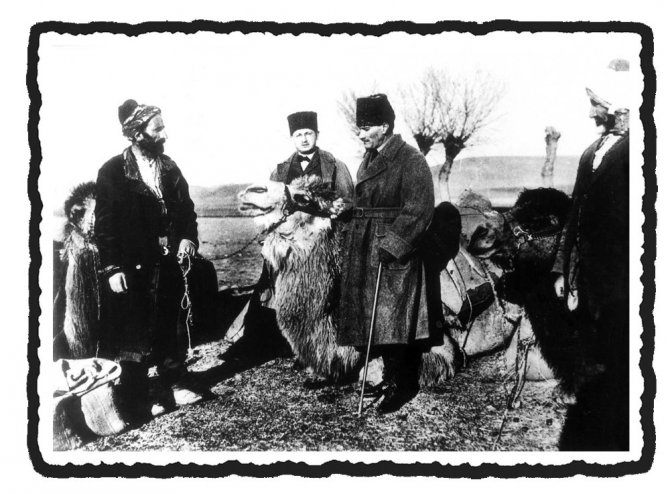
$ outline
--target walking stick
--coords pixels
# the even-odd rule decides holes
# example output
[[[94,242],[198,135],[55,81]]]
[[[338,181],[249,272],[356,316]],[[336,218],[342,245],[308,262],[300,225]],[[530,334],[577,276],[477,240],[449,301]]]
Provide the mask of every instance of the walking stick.
[[[364,371],[363,379],[362,383],[357,415],[360,416],[362,412],[363,404],[363,400],[366,380],[367,378],[368,365],[372,339],[375,322],[378,297],[383,263],[379,262],[373,305],[372,314],[369,333],[366,353]]]

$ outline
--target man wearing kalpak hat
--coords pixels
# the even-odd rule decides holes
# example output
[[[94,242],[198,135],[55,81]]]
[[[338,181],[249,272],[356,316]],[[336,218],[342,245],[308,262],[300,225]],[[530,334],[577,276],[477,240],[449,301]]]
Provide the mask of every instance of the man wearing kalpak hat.
[[[138,407],[149,404],[146,394],[148,389],[147,370],[155,365],[165,389],[160,407],[193,403],[203,397],[179,381],[185,376],[184,347],[177,336],[181,297],[184,293],[182,274],[176,256],[193,256],[198,248],[197,220],[188,185],[176,163],[163,152],[167,136],[159,107],[140,104],[131,99],[119,106],[118,115],[123,135],[131,142],[123,153],[112,158],[100,168],[96,182],[95,233],[103,275],[102,330],[99,340],[100,355],[122,361],[123,379]]]
[[[355,346],[365,353],[370,328],[379,263],[383,264],[376,308],[376,321],[372,334],[372,358],[381,355],[384,365],[384,380],[377,389],[384,397],[377,409],[382,414],[397,411],[419,392],[418,375],[422,350],[431,342],[432,331],[429,322],[426,293],[426,281],[422,261],[416,251],[417,242],[431,220],[434,209],[433,181],[427,162],[420,152],[406,143],[399,135],[393,135],[395,113],[385,94],[376,94],[356,100],[356,117],[359,135],[366,151],[358,172],[350,221],[344,226],[343,265],[337,344]]]
[[[576,390],[577,406],[581,408],[583,421],[575,427],[576,420],[568,420],[560,445],[562,449],[609,450],[628,450],[629,348],[629,134],[628,121],[632,91],[630,84],[630,68],[628,60],[616,59],[593,76],[586,90],[590,103],[589,117],[593,119],[599,136],[583,153],[580,160],[572,196],[573,204],[565,224],[553,270],[557,276],[555,287],[557,296],[563,300],[579,322],[582,340],[591,343],[583,345],[588,367],[579,378],[584,384]]]
[[[295,179],[305,175],[313,175],[320,176],[325,184],[329,184],[333,190],[337,192],[338,196],[347,200],[353,196],[353,182],[347,166],[328,152],[318,147],[317,142],[319,135],[317,113],[312,111],[300,111],[287,116],[290,135],[296,150],[289,158],[278,165],[271,175],[270,179],[288,184]]]
[[[312,175],[320,177],[345,203],[350,203],[354,188],[350,173],[346,165],[331,154],[317,146],[319,133],[317,113],[312,111],[301,111],[290,114],[287,118],[290,135],[296,150],[284,161],[278,164],[269,179],[287,184],[300,177]],[[239,335],[244,328],[243,339],[236,347],[240,353],[252,351],[257,355],[274,354],[281,348],[280,352],[289,352],[286,340],[282,337],[277,325],[275,310],[270,308],[274,288],[269,268],[264,263],[261,275],[248,304],[238,316],[229,329],[228,334]],[[316,380],[307,380],[306,387],[319,387],[326,383]]]

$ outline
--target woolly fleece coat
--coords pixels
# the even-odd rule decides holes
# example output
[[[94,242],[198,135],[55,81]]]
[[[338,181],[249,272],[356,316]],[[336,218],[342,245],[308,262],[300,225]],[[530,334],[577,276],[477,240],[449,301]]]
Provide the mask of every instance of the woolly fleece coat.
[[[342,259],[343,267],[339,316],[338,345],[367,346],[379,262],[378,251],[382,248],[394,255],[397,260],[383,267],[377,306],[376,323],[373,335],[373,345],[386,344],[405,344],[430,337],[425,270],[416,249],[417,243],[431,220],[434,209],[434,196],[431,172],[423,155],[417,150],[405,143],[399,135],[394,135],[371,162],[367,152],[358,171],[354,197],[354,208],[399,208],[399,212],[388,218],[362,217],[354,217],[343,226],[343,240]]]

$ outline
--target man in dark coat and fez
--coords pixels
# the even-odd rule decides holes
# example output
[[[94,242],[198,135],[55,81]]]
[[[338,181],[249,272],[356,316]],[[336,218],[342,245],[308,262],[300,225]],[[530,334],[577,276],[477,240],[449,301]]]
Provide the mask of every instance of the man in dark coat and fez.
[[[101,318],[102,330],[99,339],[99,355],[120,360],[123,370],[122,389],[129,390],[127,398],[138,407],[149,405],[147,370],[156,365],[163,391],[155,401],[159,403],[154,413],[166,407],[194,403],[203,397],[186,384],[185,345],[179,335],[180,302],[184,292],[182,273],[178,264],[178,256],[194,256],[198,246],[197,221],[188,185],[176,163],[163,152],[167,137],[160,109],[154,106],[139,104],[133,100],[128,100],[119,107],[118,115],[123,135],[132,143],[121,154],[112,158],[100,168],[96,184],[95,233],[103,274]]]
[[[330,153],[316,146],[319,134],[317,113],[312,111],[299,111],[287,116],[289,131],[295,150],[286,160],[278,164],[270,176],[270,180],[289,184],[294,180],[303,176],[314,175],[321,177],[324,183],[334,191],[338,197],[349,203],[353,195],[354,186],[348,167]],[[287,343],[281,335],[277,326],[275,310],[269,308],[274,290],[272,275],[265,263],[261,275],[247,306],[232,324],[228,334],[239,334],[244,327],[244,340],[238,347],[242,353],[249,351],[262,355],[271,355],[279,351],[284,353],[289,351]],[[322,386],[323,382],[310,380],[305,384],[309,387]]]
[[[347,200],[353,196],[353,182],[347,166],[341,161],[337,159],[330,153],[318,147],[317,143],[319,135],[317,113],[312,111],[300,111],[287,116],[290,135],[296,150],[288,159],[278,164],[270,177],[271,180],[289,184],[295,179],[307,175],[315,175],[321,177],[324,183],[329,184],[332,190],[336,191],[338,196]]]
[[[553,271],[557,274],[555,288],[557,296],[563,299],[578,321],[590,362],[584,379],[583,391],[577,390],[577,404],[587,411],[582,414],[586,419],[572,436],[578,437],[577,443],[566,437],[561,446],[566,449],[628,450],[629,348],[629,129],[628,125],[630,88],[628,84],[629,61],[616,58],[586,90],[591,104],[590,114],[601,136],[582,153],[572,196],[573,205],[564,228]],[[595,412],[595,408],[604,411],[604,415]]]
[[[350,221],[344,225],[341,295],[339,313],[338,344],[355,346],[365,353],[370,329],[379,262],[383,265],[378,295],[375,326],[372,331],[372,358],[381,355],[384,365],[383,382],[373,390],[384,396],[377,409],[382,414],[397,411],[419,392],[418,376],[422,352],[434,332],[428,316],[425,269],[417,249],[422,234],[430,222],[434,211],[433,181],[427,162],[420,152],[403,141],[400,135],[393,135],[395,113],[385,94],[377,94],[357,100],[356,116],[360,139],[364,144],[366,152],[358,170]]]

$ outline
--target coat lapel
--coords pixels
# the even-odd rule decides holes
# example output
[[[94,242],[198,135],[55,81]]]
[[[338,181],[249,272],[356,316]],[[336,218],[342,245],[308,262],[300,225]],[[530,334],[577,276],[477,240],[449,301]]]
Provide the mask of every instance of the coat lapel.
[[[335,162],[326,154],[319,148],[317,152],[319,157],[322,178],[324,183],[332,183],[335,167]]]
[[[130,148],[128,148],[123,152],[124,164],[124,173],[129,185],[129,190],[135,193],[150,196],[154,196],[154,195],[143,181],[140,175],[139,168],[132,152]]]
[[[603,157],[600,165],[593,173],[591,184],[596,181],[605,174],[607,170],[617,162],[617,160],[608,159],[616,153],[620,153],[624,146],[628,146],[628,136],[623,136],[607,151]],[[594,155],[591,159],[592,164],[595,154],[595,150]]]
[[[289,158],[289,159],[284,162],[279,164],[277,170],[277,181],[279,182],[286,183],[286,181],[291,163],[294,160],[297,153],[293,153]]]
[[[399,135],[393,135],[388,143],[376,157],[369,163],[369,153],[366,154],[357,174],[357,183],[356,187],[362,183],[382,173],[388,166],[388,164],[395,156],[404,143]]]

